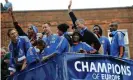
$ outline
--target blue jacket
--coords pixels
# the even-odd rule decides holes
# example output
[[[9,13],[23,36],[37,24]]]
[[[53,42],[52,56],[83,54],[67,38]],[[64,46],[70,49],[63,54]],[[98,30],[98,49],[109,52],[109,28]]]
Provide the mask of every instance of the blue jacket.
[[[46,42],[47,46],[47,49],[49,49],[49,53],[52,53],[50,54],[55,53],[62,53],[70,51],[69,50],[69,44],[66,38],[62,36],[58,36],[58,35],[53,34],[47,37],[45,37],[42,39]]]
[[[8,2],[4,5],[4,9],[9,10],[7,9],[12,8],[12,3]]]
[[[110,48],[110,52],[112,56],[119,57],[120,53],[120,51],[119,50],[121,49],[119,49],[121,45],[122,46],[125,47],[124,38],[125,34],[123,32],[117,31],[113,31],[111,34],[113,35]],[[125,58],[126,57],[125,50],[124,52],[123,55],[124,53],[123,58]]]
[[[40,60],[40,58],[38,54],[39,54],[39,50],[34,47],[30,47],[28,51],[27,52],[26,56],[27,62],[28,65],[38,60],[39,62]]]
[[[110,55],[110,43],[108,38],[104,36],[101,36],[99,39],[100,42],[103,46],[103,51],[104,53],[102,54],[106,55]]]
[[[50,53],[50,48],[44,48],[41,53],[40,50],[35,47],[30,47],[28,51],[27,50],[26,60],[27,58],[27,63],[29,66],[32,62],[33,63],[37,61],[41,62],[43,56],[46,56],[52,53]]]
[[[71,50],[70,48],[70,52],[80,52],[80,50],[84,50],[88,52],[93,50],[95,49],[91,47],[91,46],[84,42],[80,42],[80,43],[76,45],[72,45]]]
[[[9,50],[11,54],[10,59],[10,63],[9,70],[15,72],[16,72],[16,59],[18,63],[19,62],[20,62],[26,58],[26,55],[27,51],[31,46],[31,44],[27,36],[18,36],[17,43],[15,44],[11,42],[10,42],[9,46]]]
[[[57,42],[58,42],[57,45],[57,47],[55,43],[56,48],[56,52],[60,54],[60,53],[69,52],[70,50],[70,45],[67,39],[63,36],[59,36],[59,38]]]

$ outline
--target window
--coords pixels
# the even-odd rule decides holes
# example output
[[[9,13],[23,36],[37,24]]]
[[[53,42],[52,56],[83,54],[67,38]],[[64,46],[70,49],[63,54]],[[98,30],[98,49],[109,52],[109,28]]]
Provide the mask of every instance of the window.
[[[125,35],[124,40],[125,44],[125,48],[126,56],[130,58],[129,43],[128,34],[128,30],[126,29],[120,29],[117,31],[122,31]],[[110,31],[108,29],[108,37],[111,44],[111,39],[113,38],[109,37]]]

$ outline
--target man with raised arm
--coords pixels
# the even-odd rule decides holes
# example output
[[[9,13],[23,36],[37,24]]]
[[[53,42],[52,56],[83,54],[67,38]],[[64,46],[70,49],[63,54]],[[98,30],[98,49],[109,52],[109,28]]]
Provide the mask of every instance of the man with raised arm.
[[[37,37],[38,30],[37,27],[31,24],[28,28],[28,30],[26,34],[18,23],[14,16],[13,12],[10,10],[9,11],[9,16],[11,16],[14,26],[17,31],[19,36],[26,36],[30,39],[30,43],[31,42],[33,46],[35,46]]]
[[[69,3],[68,9],[69,15],[73,23],[73,28],[80,31],[80,33],[82,36],[83,37],[82,42],[85,42],[93,47],[98,51],[101,45],[99,40],[98,39],[91,31],[87,29],[87,26],[85,26],[85,23],[83,19],[77,19],[75,15],[74,14],[71,9],[72,1],[73,0],[70,0],[70,5]]]

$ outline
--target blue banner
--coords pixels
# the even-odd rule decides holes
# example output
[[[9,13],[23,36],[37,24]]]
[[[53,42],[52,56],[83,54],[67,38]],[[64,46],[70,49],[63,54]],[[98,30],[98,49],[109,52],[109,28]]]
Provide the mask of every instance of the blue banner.
[[[49,60],[49,61],[41,63],[34,64],[29,66],[23,71],[19,73],[16,73],[13,77],[14,80],[131,80],[133,77],[133,61],[131,60],[123,59],[119,59],[114,57],[108,56],[98,55],[94,55],[78,54],[66,53],[68,54],[61,55]]]
[[[77,55],[72,58],[69,58],[73,55],[67,55],[67,66],[68,76],[68,80],[131,80],[133,77],[133,62],[130,60],[126,60],[126,59],[124,60],[109,56],[93,55],[82,55],[82,58],[81,55]]]

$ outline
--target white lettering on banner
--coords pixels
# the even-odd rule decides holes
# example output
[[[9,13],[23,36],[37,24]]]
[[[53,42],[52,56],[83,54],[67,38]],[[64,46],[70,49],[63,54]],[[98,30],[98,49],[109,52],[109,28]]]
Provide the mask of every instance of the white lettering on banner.
[[[87,61],[85,65],[83,61],[82,64],[82,69],[84,72],[86,68],[87,72],[89,71],[88,64],[88,63]]]
[[[74,65],[75,65],[75,69],[79,72],[83,71],[76,66],[81,63],[80,61],[76,61]]]
[[[97,72],[94,62],[91,62],[90,68],[90,72],[93,72],[91,71]]]
[[[126,75],[130,76],[131,75],[130,66],[127,66],[127,72],[128,74]]]
[[[111,66],[113,71],[112,71],[115,75],[115,70],[114,65],[113,63],[112,66]],[[109,64],[110,64],[110,63],[109,62]]]
[[[131,74],[130,66],[120,65],[116,64],[104,63],[96,62],[98,63],[92,62],[88,63],[90,62],[78,61],[76,61],[74,64],[74,66],[76,70],[76,71],[81,72],[96,72],[107,73],[111,73],[119,75],[120,74],[124,75],[131,76],[132,72]],[[106,74],[104,74],[100,76],[106,77],[104,75]],[[113,78],[116,78],[116,75],[114,75]],[[117,80],[119,80],[118,78]],[[80,66],[82,67],[79,67]],[[112,79],[112,76],[111,77]]]
[[[93,79],[98,80],[99,78],[99,74],[95,74],[95,72],[92,76]]]
[[[120,66],[117,64],[116,63],[115,70],[116,68],[116,73],[118,74],[122,73],[120,71]]]
[[[107,74],[106,64],[104,63],[98,63],[98,72],[106,72]]]
[[[108,73],[110,73],[110,71],[112,68],[111,69],[111,64],[109,63],[107,63],[108,69]]]
[[[120,80],[120,76],[119,75],[115,75],[105,74],[101,74],[101,79],[104,80]]]

